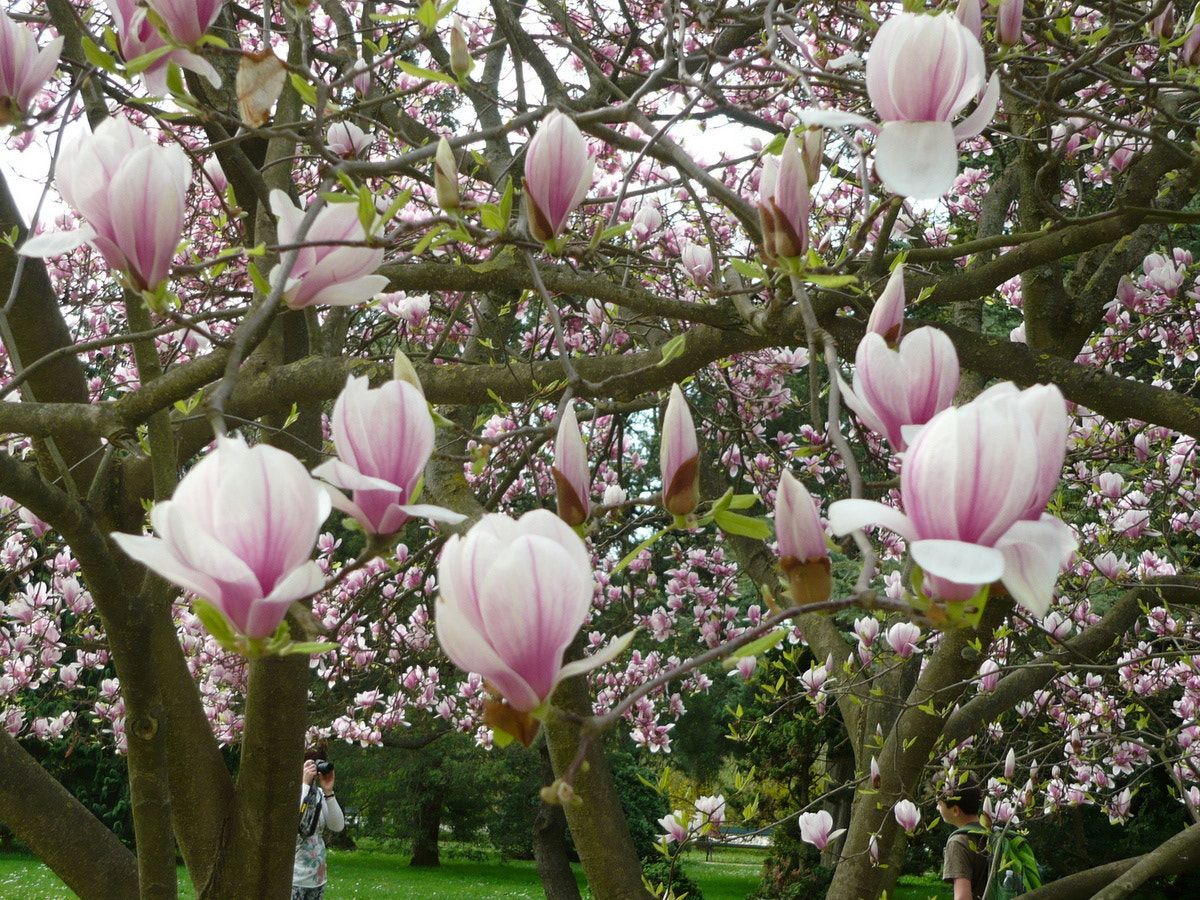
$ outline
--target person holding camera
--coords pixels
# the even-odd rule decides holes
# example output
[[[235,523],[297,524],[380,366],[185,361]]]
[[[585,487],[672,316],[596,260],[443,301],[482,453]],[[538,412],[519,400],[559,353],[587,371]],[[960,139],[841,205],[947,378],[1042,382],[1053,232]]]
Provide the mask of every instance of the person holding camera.
[[[291,900],[322,900],[327,879],[326,866],[326,849],[322,836],[323,829],[339,832],[345,827],[345,818],[334,791],[335,774],[333,764],[327,761],[327,747],[322,742],[305,753],[301,794],[301,810],[295,854]]]

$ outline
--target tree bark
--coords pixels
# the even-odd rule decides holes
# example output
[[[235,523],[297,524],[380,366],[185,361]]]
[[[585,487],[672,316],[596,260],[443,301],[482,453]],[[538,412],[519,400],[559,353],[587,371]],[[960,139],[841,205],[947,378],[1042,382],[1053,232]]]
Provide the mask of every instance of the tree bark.
[[[0,813],[0,819],[18,838],[83,900],[136,900],[138,893],[137,858],[115,835],[40,766],[4,728],[0,730]]]
[[[641,867],[604,753],[599,745],[593,741],[586,754],[586,764],[575,778],[574,786],[577,802],[567,804],[564,809],[592,895],[597,900],[652,900],[652,896],[644,887]],[[546,736],[555,775],[560,777],[574,759],[580,740],[580,725],[553,716],[546,724]],[[581,716],[590,714],[588,691],[583,677],[578,676],[561,683],[552,700],[559,708]]]
[[[548,804],[541,800],[534,820],[532,842],[537,869],[547,900],[580,900],[580,894],[575,876],[568,859],[566,816],[561,806]],[[538,746],[544,784],[548,785],[555,779],[547,743],[543,742]]]

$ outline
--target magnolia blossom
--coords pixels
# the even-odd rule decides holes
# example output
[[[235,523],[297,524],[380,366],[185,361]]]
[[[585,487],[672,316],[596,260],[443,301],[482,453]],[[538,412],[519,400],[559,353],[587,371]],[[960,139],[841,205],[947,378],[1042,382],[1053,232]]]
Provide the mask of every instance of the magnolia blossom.
[[[659,825],[665,830],[660,838],[668,843],[674,842],[681,844],[686,843],[690,836],[687,826],[682,822],[683,810],[677,810],[673,813],[662,817],[657,820]]]
[[[366,377],[350,376],[335,402],[330,425],[338,457],[318,466],[312,473],[340,489],[352,492],[350,499],[336,489],[330,492],[334,507],[353,517],[368,534],[390,535],[397,532],[414,516],[452,522],[462,521],[462,516],[439,507],[411,503],[434,446],[434,423],[421,390],[406,381],[391,380],[372,390]]]
[[[770,154],[764,158],[760,181],[758,207],[764,242],[764,256],[769,262],[803,256],[808,252],[809,242],[810,189],[811,183],[806,162],[794,133],[790,132],[778,160]]]
[[[167,41],[147,16],[147,6],[132,0],[106,0],[112,15],[121,55],[127,63],[168,46]],[[156,95],[166,95],[168,63],[173,62],[206,78],[215,87],[220,86],[220,78],[216,70],[207,60],[188,50],[179,47],[157,58],[141,73],[148,89]],[[173,7],[185,5],[177,1],[163,4]],[[192,2],[192,6],[208,6],[208,2]]]
[[[656,231],[661,227],[663,218],[657,206],[652,203],[647,203],[639,208],[632,221],[631,233],[636,240],[644,242]]]
[[[687,240],[680,252],[681,260],[681,265],[686,274],[696,283],[700,284],[708,281],[713,271],[714,265],[711,249]]]
[[[694,803],[695,813],[693,820],[693,829],[698,835],[711,834],[719,834],[721,827],[724,823],[726,812],[726,801],[723,795],[713,795],[698,797]]]
[[[145,5],[159,15],[169,36],[176,42],[186,45],[194,45],[201,39],[216,19],[224,5],[225,0],[144,0]]]
[[[816,812],[803,813],[798,816],[798,822],[802,840],[814,846],[820,851],[824,851],[828,844],[845,833],[845,829],[833,830],[833,820],[831,814],[824,810]]]
[[[569,525],[573,527],[583,524],[590,514],[591,477],[581,431],[572,405],[568,402],[560,419],[555,442],[555,460],[552,471],[556,486],[558,515]]]
[[[886,641],[903,660],[912,656],[920,640],[921,634],[919,626],[910,622],[901,622],[891,625],[886,633]]]
[[[978,40],[982,40],[982,3],[987,0],[959,0],[955,13],[958,19],[971,33]]]
[[[534,510],[515,520],[500,514],[486,514],[465,536],[455,535],[448,540],[438,565],[439,595],[436,622],[438,640],[450,659],[464,671],[480,673],[513,711],[526,717],[546,701],[560,681],[606,663],[619,653],[632,635],[583,660],[563,664],[563,654],[590,613],[594,588],[590,554],[578,534],[548,510]]]
[[[798,605],[824,602],[829,599],[831,591],[831,566],[824,532],[815,504],[807,489],[786,470],[781,477],[777,496],[775,520],[781,566],[788,579],[793,602]]]
[[[440,208],[447,212],[454,212],[462,205],[459,189],[459,175],[456,158],[453,150],[445,137],[440,137],[438,143],[434,163],[433,177],[437,202]]]
[[[697,435],[688,405],[678,385],[673,384],[662,424],[660,448],[660,462],[663,488],[662,501],[665,508],[675,516],[685,516],[694,511],[699,502],[699,448]]]
[[[383,260],[384,249],[345,245],[365,242],[367,234],[359,218],[357,203],[329,203],[317,214],[306,234],[284,288],[283,299],[292,310],[314,305],[351,305],[370,299],[388,285],[387,279],[374,273]],[[270,192],[271,209],[279,219],[277,234],[281,246],[296,243],[305,212],[293,204],[283,191],[277,189]],[[271,272],[271,283],[275,283],[283,269],[277,265]]]
[[[940,197],[951,188],[958,166],[956,143],[978,134],[993,117],[999,96],[999,82],[994,74],[987,86],[975,112],[955,127],[950,122],[985,88],[985,60],[978,38],[952,14],[931,15],[900,12],[881,25],[870,50],[865,73],[869,98],[882,120],[875,152],[877,173],[886,187],[899,195],[930,199]]]
[[[372,137],[355,123],[348,121],[338,121],[329,127],[326,133],[326,142],[329,150],[338,156],[349,159],[357,156],[370,147],[372,142]]]
[[[157,537],[113,533],[112,538],[128,556],[215,606],[238,632],[254,640],[273,635],[292,602],[319,591],[325,583],[321,569],[310,558],[322,523],[330,511],[330,500],[298,460],[284,451],[267,445],[248,446],[241,438],[218,438],[216,449],[194,465],[180,482],[170,500],[155,504],[149,516]]]
[[[87,225],[70,234],[44,234],[26,242],[21,251],[31,256],[56,255],[87,241],[95,247],[111,267],[121,272],[130,289],[155,292],[167,278],[182,233],[186,211],[185,198],[190,178],[190,163],[178,146],[162,146],[123,118],[109,117],[92,132],[81,135],[60,155],[56,183],[64,199],[82,215]]]
[[[547,243],[558,238],[565,229],[567,219],[580,203],[591,186],[594,162],[589,156],[582,134],[571,118],[556,110],[547,115],[528,146],[524,165],[526,206],[530,234],[537,240]]]
[[[893,813],[897,822],[909,833],[913,832],[918,826],[921,820],[921,814],[916,805],[910,799],[901,799],[893,806]]]
[[[950,338],[938,328],[924,327],[909,333],[895,350],[889,348],[885,338],[874,332],[865,334],[857,349],[853,388],[844,390],[845,402],[869,428],[887,439],[894,449],[902,452],[923,426],[937,414],[952,404],[960,379],[960,370],[956,350]]]
[[[1042,616],[1049,607],[1058,571],[1077,546],[1073,534],[1061,520],[1043,513],[1060,477],[1065,451],[1068,422],[1064,399],[1055,386],[1036,386],[1023,392],[1008,383],[991,388],[970,404],[943,411],[926,426],[907,451],[900,476],[903,511],[872,501],[850,499],[831,504],[829,522],[838,535],[875,523],[904,536],[925,580],[921,589],[929,599],[962,602],[976,595],[981,587],[999,579],[1018,603]]]
[[[63,37],[55,38],[39,50],[36,38],[32,31],[12,20],[4,10],[0,10],[0,126],[22,119],[26,116],[35,97],[52,74],[57,66],[63,43]]]

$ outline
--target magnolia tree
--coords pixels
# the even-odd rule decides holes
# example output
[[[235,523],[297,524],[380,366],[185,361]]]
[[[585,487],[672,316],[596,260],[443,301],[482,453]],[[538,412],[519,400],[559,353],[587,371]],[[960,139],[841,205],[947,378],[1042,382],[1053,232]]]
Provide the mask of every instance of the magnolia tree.
[[[558,5],[274,2],[14,2],[0,18],[0,116],[9,129],[0,272],[5,405],[1,409],[6,588],[0,612],[0,819],[82,897],[175,897],[177,848],[201,898],[287,896],[296,831],[296,778],[306,733],[374,745],[450,727],[492,741],[546,741],[556,776],[542,797],[563,806],[595,898],[649,896],[603,755],[603,732],[664,753],[688,697],[728,674],[748,678],[785,643],[806,645],[814,663],[783,691],[836,718],[850,739],[850,805],[798,799],[802,835],[837,860],[831,898],[879,897],[893,886],[932,771],[986,776],[992,818],[1014,824],[1060,807],[1095,803],[1123,822],[1151,770],[1163,771],[1191,822],[1200,810],[1195,552],[1200,308],[1191,245],[1199,180],[1200,26],[1188,4],[1043,2]],[[131,851],[34,761],[33,741],[60,752],[98,741],[127,757],[137,852]],[[1197,858],[1195,823],[1150,853],[1055,882],[1046,895],[1118,897]],[[702,796],[663,821],[667,850],[749,813],[753,800]],[[234,774],[221,748],[238,745]]]

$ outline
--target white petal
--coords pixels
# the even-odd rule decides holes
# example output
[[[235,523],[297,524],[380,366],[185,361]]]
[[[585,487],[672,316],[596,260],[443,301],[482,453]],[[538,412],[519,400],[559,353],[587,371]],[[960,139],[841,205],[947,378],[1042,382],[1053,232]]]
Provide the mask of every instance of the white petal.
[[[989,81],[985,92],[974,111],[953,129],[955,141],[960,141],[976,136],[989,124],[995,113],[1000,95],[1000,84],[998,78],[998,74],[994,73]]]
[[[94,238],[97,233],[89,226],[85,225],[74,231],[62,232],[46,232],[28,238],[19,249],[20,255],[31,257],[52,257],[66,254]]]
[[[603,649],[584,659],[573,661],[563,666],[559,674],[559,681],[595,669],[612,661],[627,649],[636,634],[636,628],[613,640]]]
[[[910,549],[913,561],[927,573],[961,584],[989,584],[1001,578],[1005,571],[1005,556],[997,549],[961,541],[945,540],[925,540],[912,543]]]
[[[876,171],[884,185],[891,191],[899,195],[919,199],[936,199],[945,195],[952,187],[958,168],[957,150],[951,125],[947,122],[920,122],[890,121],[883,124],[875,149]]]
[[[911,541],[915,537],[911,520],[901,511],[878,502],[859,499],[847,499],[833,502],[829,509],[829,519],[831,530],[839,536],[859,528],[876,525],[890,530]]]

